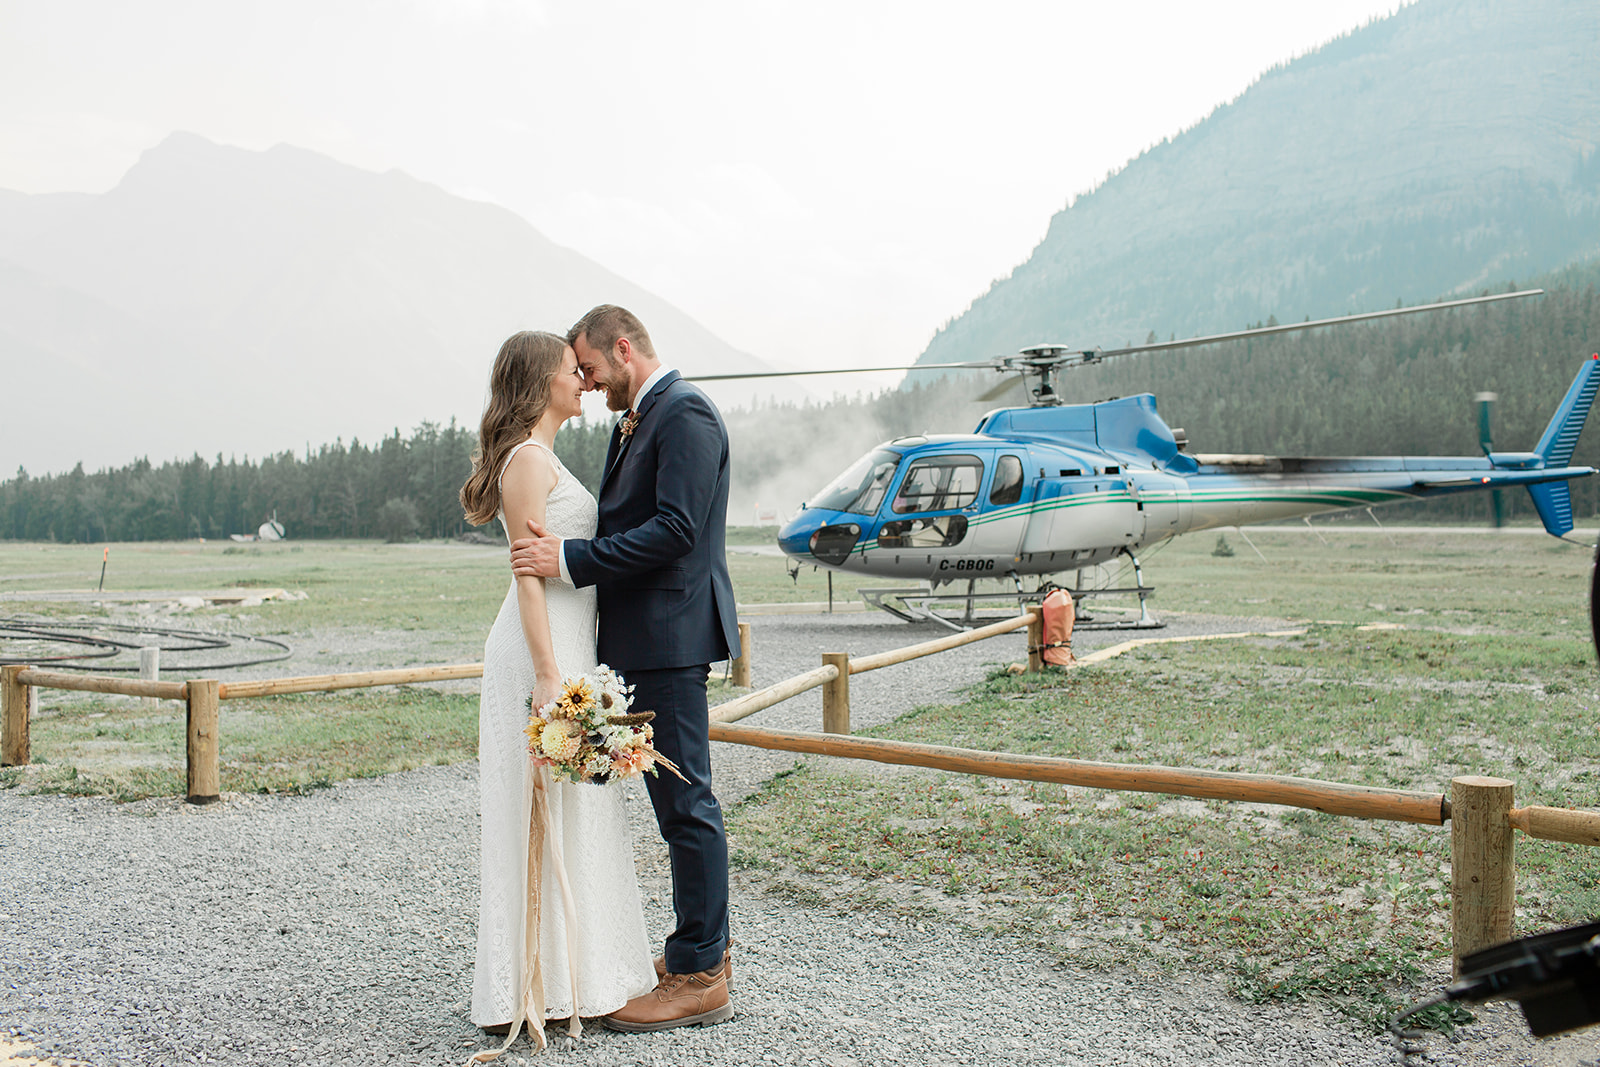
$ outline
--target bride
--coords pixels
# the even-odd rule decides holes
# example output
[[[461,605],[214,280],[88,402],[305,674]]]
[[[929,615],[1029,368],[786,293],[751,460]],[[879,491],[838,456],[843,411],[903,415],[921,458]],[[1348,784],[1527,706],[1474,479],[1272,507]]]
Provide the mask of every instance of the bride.
[[[621,783],[578,784],[552,780],[547,770],[530,765],[524,731],[530,694],[536,708],[557,697],[561,679],[596,667],[596,604],[594,587],[575,589],[557,580],[517,577],[486,640],[480,710],[481,899],[471,1021],[489,1031],[506,1030],[508,1047],[523,1022],[541,1048],[545,1020],[568,1019],[575,1034],[578,1018],[606,1015],[657,984],[639,897]],[[550,332],[521,332],[505,341],[495,360],[472,473],[460,493],[468,520],[481,525],[498,516],[507,530],[524,530],[530,518],[562,537],[592,538],[597,524],[596,502],[551,450],[558,427],[580,413],[584,380],[571,347]],[[534,802],[547,797],[548,820]],[[530,834],[543,845],[530,857]]]

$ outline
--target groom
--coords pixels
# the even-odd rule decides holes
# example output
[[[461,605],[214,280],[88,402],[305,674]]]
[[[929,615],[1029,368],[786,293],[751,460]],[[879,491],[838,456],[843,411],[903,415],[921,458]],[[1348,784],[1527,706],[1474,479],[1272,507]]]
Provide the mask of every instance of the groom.
[[[725,557],[725,516],[729,485],[729,438],[717,410],[700,390],[660,363],[642,323],[624,308],[603,304],[587,313],[567,334],[589,389],[603,391],[611,411],[627,412],[612,434],[598,499],[599,521],[595,539],[557,539],[530,521],[532,536],[512,544],[515,574],[563,578],[578,587],[596,585],[599,615],[598,656],[635,687],[635,709],[654,711],[654,745],[680,769],[687,783],[667,773],[645,779],[670,857],[677,927],[666,941],[659,985],[605,1019],[613,1030],[649,1031],[724,1021],[733,1015],[728,995],[728,849],[720,807],[712,792],[706,684],[709,664],[736,656],[739,645],[734,599]]]

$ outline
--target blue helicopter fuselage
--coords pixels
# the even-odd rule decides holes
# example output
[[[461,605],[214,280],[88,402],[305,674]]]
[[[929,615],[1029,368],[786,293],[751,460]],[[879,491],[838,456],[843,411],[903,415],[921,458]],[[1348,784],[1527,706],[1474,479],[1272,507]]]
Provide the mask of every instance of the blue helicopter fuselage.
[[[795,561],[868,575],[934,581],[1054,573],[1087,568],[1186,532],[1284,519],[1454,492],[1527,485],[1548,531],[1559,536],[1572,529],[1568,480],[1596,473],[1593,468],[1566,465],[1600,382],[1600,360],[1587,359],[1534,452],[1462,457],[1288,457],[1188,454],[1157,412],[1154,396],[1143,394],[1100,403],[996,410],[986,415],[971,434],[900,438],[878,446],[832,482],[780,530],[780,546]]]

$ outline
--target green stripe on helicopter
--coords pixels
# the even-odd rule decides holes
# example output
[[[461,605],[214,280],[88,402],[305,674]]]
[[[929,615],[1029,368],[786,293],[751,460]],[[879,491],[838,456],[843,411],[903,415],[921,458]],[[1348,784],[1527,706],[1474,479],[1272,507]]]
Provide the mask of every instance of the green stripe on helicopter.
[[[1136,499],[1125,490],[1081,494],[1039,502],[1017,505],[969,519],[968,529],[1004,520],[1030,517],[1034,515],[1064,508],[1113,503],[1134,503]],[[862,553],[881,549],[877,537],[858,545],[853,551]],[[894,549],[882,549],[889,552]]]
[[[1298,491],[1280,489],[1269,493],[1234,490],[1228,491],[1205,491],[1194,493],[1190,499],[1195,503],[1216,504],[1220,503],[1255,504],[1279,503],[1292,504],[1316,503],[1334,507],[1349,507],[1375,504],[1410,498],[1412,494],[1391,490],[1354,490],[1308,489]]]
[[[1316,505],[1331,508],[1359,507],[1408,499],[1413,495],[1396,490],[1312,487],[1297,489],[1284,487],[1265,492],[1237,488],[1196,490],[1191,487],[1191,494],[1163,493],[1144,502],[1177,505],[1253,504]],[[969,528],[1020,518],[1029,518],[1058,510],[1104,504],[1137,503],[1141,498],[1125,490],[1076,494],[1012,506],[969,519]],[[857,552],[881,550],[877,537],[856,547]]]

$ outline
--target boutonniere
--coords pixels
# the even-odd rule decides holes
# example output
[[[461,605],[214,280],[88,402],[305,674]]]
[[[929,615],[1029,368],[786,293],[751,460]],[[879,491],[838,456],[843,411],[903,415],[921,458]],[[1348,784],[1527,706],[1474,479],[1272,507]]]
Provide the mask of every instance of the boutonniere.
[[[635,431],[640,421],[640,417],[639,413],[630,410],[620,421],[620,433],[622,437],[630,437]]]

